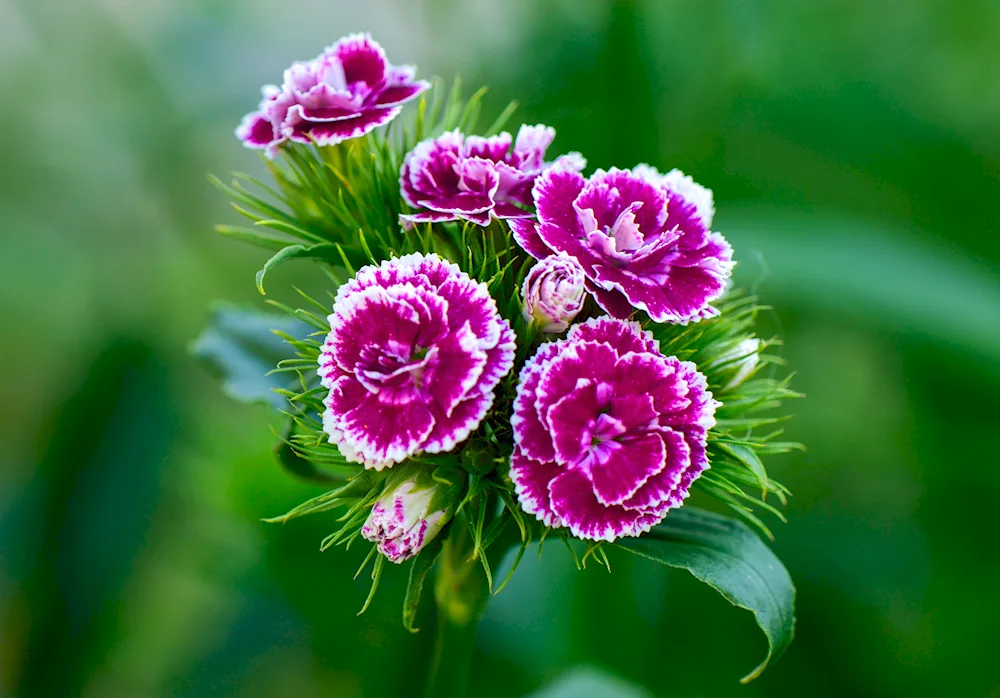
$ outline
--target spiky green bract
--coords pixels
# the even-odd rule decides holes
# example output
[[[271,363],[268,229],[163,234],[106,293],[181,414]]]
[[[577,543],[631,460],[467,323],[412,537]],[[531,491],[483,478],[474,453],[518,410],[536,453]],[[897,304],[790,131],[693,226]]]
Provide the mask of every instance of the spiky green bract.
[[[789,388],[790,375],[781,376],[784,361],[770,350],[781,345],[777,339],[762,340],[754,351],[742,355],[734,349],[754,338],[755,321],[759,313],[769,309],[759,304],[756,298],[736,289],[716,304],[720,312],[718,317],[685,326],[643,323],[659,342],[661,353],[694,362],[707,379],[710,390],[721,405],[716,412],[716,426],[708,433],[708,451],[710,466],[694,484],[695,488],[722,501],[740,517],[772,539],[768,526],[755,514],[755,509],[763,509],[784,522],[782,513],[765,499],[771,493],[783,505],[789,493],[783,485],[768,476],[763,462],[764,458],[802,448],[801,444],[778,440],[784,431],[779,426],[789,416],[778,412],[783,400],[802,396]],[[753,358],[755,352],[756,364],[745,379],[733,386],[734,364]]]
[[[478,120],[484,88],[464,100],[458,80],[444,97],[440,82],[412,109],[408,109],[387,127],[332,147],[290,143],[282,149],[280,159],[266,162],[278,188],[270,187],[248,175],[236,173],[230,186],[213,177],[213,181],[232,199],[234,209],[253,223],[252,227],[218,226],[219,233],[257,246],[274,253],[257,274],[257,287],[263,294],[266,272],[291,259],[312,259],[322,262],[336,283],[342,283],[362,266],[412,252],[437,252],[454,261],[465,256],[464,248],[455,248],[428,228],[406,232],[399,227],[399,216],[403,207],[398,182],[404,157],[419,142],[452,129],[473,130]],[[486,136],[499,131],[511,112],[511,107],[488,129]]]

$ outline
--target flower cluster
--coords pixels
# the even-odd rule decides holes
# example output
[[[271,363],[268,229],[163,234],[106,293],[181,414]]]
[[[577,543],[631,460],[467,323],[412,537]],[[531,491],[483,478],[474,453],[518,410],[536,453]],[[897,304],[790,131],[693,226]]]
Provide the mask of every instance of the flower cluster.
[[[286,141],[330,145],[361,136],[390,121],[399,113],[402,104],[411,100],[429,87],[428,83],[416,80],[414,68],[391,66],[382,48],[367,35],[358,34],[343,38],[311,61],[295,63],[285,71],[282,87],[267,85],[262,90],[263,99],[258,109],[245,117],[235,133],[247,147],[264,149],[271,158]]]
[[[707,468],[706,447],[707,432],[714,424],[715,402],[695,364],[662,355],[655,340],[635,323],[601,317],[573,326],[565,339],[543,345],[521,370],[512,419],[515,446],[510,471],[522,508],[552,528],[567,526],[575,536],[592,540],[613,540],[620,536],[638,536],[663,519],[669,509],[682,505],[694,480]]]
[[[279,170],[291,219],[311,225],[275,224],[282,234],[300,238],[272,260],[309,256],[321,260],[339,283],[329,318],[311,318],[327,334],[324,342],[299,341],[297,364],[319,374],[303,376],[291,446],[304,458],[320,457],[377,480],[349,480],[366,491],[347,528],[367,517],[355,533],[376,544],[385,559],[397,562],[413,557],[466,509],[478,512],[479,537],[488,514],[518,505],[543,525],[595,543],[644,534],[683,504],[712,457],[711,488],[742,497],[757,476],[761,491],[782,491],[757,468],[749,433],[761,420],[735,412],[715,416],[739,395],[749,411],[788,395],[776,382],[754,381],[764,345],[752,332],[752,312],[720,317],[735,262],[728,241],[714,229],[713,193],[676,168],[663,174],[647,164],[583,173],[587,163],[579,153],[551,154],[556,130],[541,124],[481,135],[472,134],[474,105],[424,103],[405,129],[373,132],[429,87],[410,68],[393,66],[370,37],[352,34],[311,61],[290,66],[281,87],[266,87],[259,110],[247,116],[236,133],[248,147],[263,149],[268,157],[287,154],[291,167]],[[447,488],[427,473],[452,467]],[[359,138],[359,146],[337,147],[342,141]],[[262,219],[275,209],[261,203]]]

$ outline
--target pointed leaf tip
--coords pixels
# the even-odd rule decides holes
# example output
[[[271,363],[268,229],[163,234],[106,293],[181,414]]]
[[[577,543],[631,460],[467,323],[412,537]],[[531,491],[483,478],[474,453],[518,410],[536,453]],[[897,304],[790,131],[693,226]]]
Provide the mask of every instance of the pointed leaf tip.
[[[751,611],[768,641],[768,653],[763,662],[740,681],[747,683],[758,677],[770,663],[774,662],[786,651],[794,636],[794,612],[795,588],[786,569],[770,549],[740,521],[686,506],[670,513],[666,520],[641,538],[619,540],[615,545],[635,554],[668,566],[686,569],[697,578],[713,587],[734,605]]]

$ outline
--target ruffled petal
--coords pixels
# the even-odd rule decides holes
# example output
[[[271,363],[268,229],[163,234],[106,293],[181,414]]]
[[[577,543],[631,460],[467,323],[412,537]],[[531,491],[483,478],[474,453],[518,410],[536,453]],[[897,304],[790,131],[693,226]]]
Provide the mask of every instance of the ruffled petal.
[[[372,86],[378,85],[385,80],[388,63],[382,47],[369,36],[365,34],[355,34],[344,38],[328,49],[328,53],[336,57],[342,66],[344,78],[348,85],[359,82]]]
[[[585,322],[574,325],[570,330],[566,338],[583,341],[602,342],[613,347],[621,354],[631,352],[643,352],[658,353],[659,349],[658,341],[654,339],[652,333],[642,329],[638,322],[623,322],[606,317],[590,318]]]
[[[565,470],[551,462],[534,460],[528,457],[520,449],[515,448],[510,465],[510,473],[520,505],[525,512],[533,515],[547,526],[555,528],[562,526],[562,522],[554,512],[550,503],[549,483]]]
[[[691,469],[691,450],[683,433],[671,430],[664,430],[658,434],[664,445],[664,467],[650,477],[628,498],[620,502],[625,508],[642,511],[659,507],[664,503],[670,501],[682,485],[682,476]],[[690,485],[689,481],[683,488],[686,491]]]
[[[374,109],[364,112],[357,116],[343,120],[319,123],[307,122],[301,122],[289,136],[293,138],[298,135],[300,141],[304,137],[306,141],[312,140],[318,145],[332,145],[367,134],[376,128],[389,122],[397,116],[401,108],[397,107]]]
[[[536,221],[530,218],[517,218],[508,220],[508,224],[515,240],[520,247],[537,259],[542,259],[552,254],[552,250],[545,245],[538,233],[538,225]]]
[[[606,462],[591,466],[591,476],[594,494],[603,505],[619,505],[632,497],[648,480],[662,471],[666,463],[666,449],[660,435],[654,431],[616,444],[616,448],[610,450]]]
[[[549,488],[552,510],[576,537],[588,540],[611,542],[620,537],[636,536],[648,531],[664,517],[656,514],[633,511],[620,506],[606,506],[598,500],[585,474],[579,470],[568,470],[551,481]]]

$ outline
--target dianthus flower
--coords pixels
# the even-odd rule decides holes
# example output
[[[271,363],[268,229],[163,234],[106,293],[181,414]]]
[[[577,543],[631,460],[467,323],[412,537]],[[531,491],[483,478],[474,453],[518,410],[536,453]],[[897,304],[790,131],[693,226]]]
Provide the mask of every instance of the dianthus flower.
[[[477,427],[493,403],[495,387],[513,366],[514,335],[507,321],[501,317],[484,284],[473,281],[455,265],[435,256],[416,253],[364,268],[339,289],[329,321],[331,329],[320,354],[318,371],[323,386],[329,389],[323,416],[324,430],[346,458],[380,470],[420,452],[438,453],[451,450]]]
[[[281,145],[287,140],[308,144],[331,145],[364,135],[394,118],[399,112],[402,104],[414,98],[429,87],[428,82],[415,80],[415,71],[411,66],[390,66],[381,46],[367,35],[356,34],[341,39],[313,60],[295,63],[285,71],[283,86],[268,85],[262,89],[263,99],[258,110],[245,116],[235,133],[247,147],[264,149],[269,157],[274,157]]]
[[[706,454],[707,431],[714,425],[715,402],[704,378],[692,363],[660,355],[657,342],[636,323],[604,317],[573,326],[565,339],[542,345],[520,373],[512,420],[515,446],[509,470],[522,508],[550,527],[568,527],[573,535],[583,539],[612,541],[621,536],[639,536],[664,519],[669,509],[681,506],[693,481],[709,466]]]
[[[656,322],[685,323],[718,314],[709,304],[723,294],[733,267],[732,250],[722,234],[709,232],[713,210],[711,193],[676,170],[663,176],[647,165],[631,170],[596,171],[588,180],[574,170],[551,168],[539,176],[532,191],[538,220],[520,219],[509,221],[515,238],[524,249],[539,259],[561,251],[577,259],[585,270],[588,291],[609,314],[625,319],[636,309],[644,310]]]
[[[493,217],[508,219],[532,216],[532,187],[537,176],[547,167],[554,165],[564,169],[579,170],[585,166],[585,162],[578,152],[563,156],[554,163],[545,163],[545,154],[555,135],[554,129],[543,125],[522,125],[515,141],[507,131],[488,138],[476,136],[465,137],[457,130],[421,142],[406,157],[401,170],[400,183],[403,200],[418,212],[400,216],[404,224],[464,219],[485,227]]]

